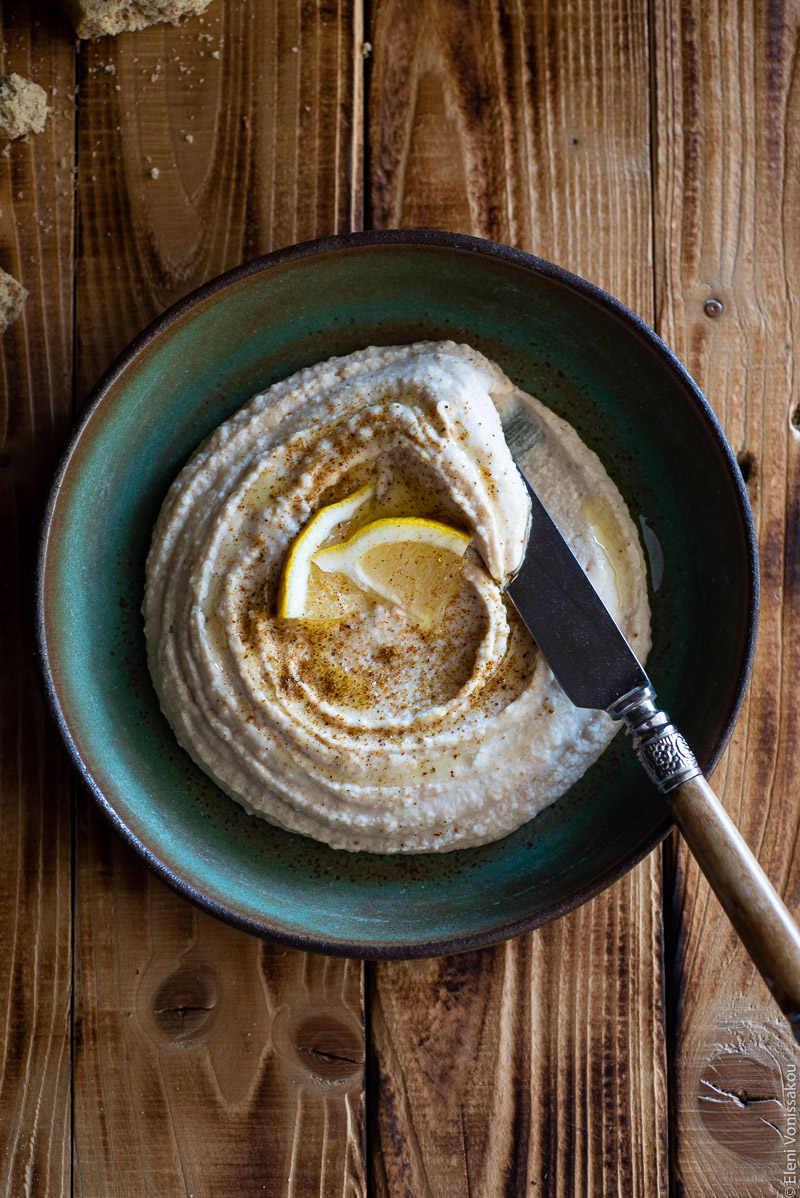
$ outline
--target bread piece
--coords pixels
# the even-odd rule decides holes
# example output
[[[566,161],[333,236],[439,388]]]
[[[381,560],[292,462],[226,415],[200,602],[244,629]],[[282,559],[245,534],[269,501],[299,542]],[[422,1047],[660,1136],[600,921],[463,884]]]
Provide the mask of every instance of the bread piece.
[[[207,7],[211,0],[62,0],[62,4],[79,37],[86,38],[115,34],[131,30],[137,30],[161,22],[179,23],[180,17],[202,13]]]
[[[23,136],[31,132],[39,133],[43,130],[48,111],[46,91],[37,84],[17,74],[13,73],[0,77],[0,140],[7,141]]]
[[[28,293],[26,289],[11,275],[0,268],[0,333],[4,332],[19,316]]]

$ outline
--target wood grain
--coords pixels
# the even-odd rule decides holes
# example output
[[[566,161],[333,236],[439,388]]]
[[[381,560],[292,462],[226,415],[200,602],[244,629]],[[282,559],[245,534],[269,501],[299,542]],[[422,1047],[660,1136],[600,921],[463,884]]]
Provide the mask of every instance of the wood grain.
[[[82,799],[76,848],[75,1193],[88,1196],[268,1193],[272,1195],[363,1195],[363,1002],[361,965],[292,953],[256,941],[197,912],[149,875]],[[200,283],[247,258],[293,241],[347,229],[361,220],[360,8],[346,0],[324,4],[216,2],[203,18],[81,47],[78,152],[79,217],[76,274],[77,378],[82,397],[133,335],[162,309]]]
[[[362,1151],[364,1043],[360,964],[278,949],[227,926],[183,902],[143,870],[133,869],[127,850],[84,812],[77,828],[84,848],[76,955],[75,1084],[76,1140],[75,1193],[84,1195],[199,1194],[224,1198],[233,1193],[358,1196],[364,1194]]]
[[[759,533],[763,590],[758,647],[748,700],[714,784],[728,810],[795,916],[800,912],[800,871],[797,864],[799,747],[797,694],[800,675],[800,535],[800,452],[796,358],[791,336],[800,315],[796,281],[800,264],[800,182],[797,6],[777,0],[767,3],[669,2],[659,5],[655,31],[658,108],[656,270],[659,330],[686,362],[711,401],[742,464]],[[783,1172],[797,1173],[796,1096],[798,1053],[785,1024],[692,861],[679,850],[674,889],[676,1117],[675,1163],[678,1192],[694,1195],[762,1195],[787,1192]]]
[[[110,362],[153,317],[202,282],[271,249],[358,226],[361,220],[361,79],[363,70],[360,4],[350,0],[328,0],[312,5],[300,0],[261,0],[257,3],[215,3],[206,14],[179,27],[161,26],[84,45],[80,52],[81,113],[79,127],[80,215],[77,265],[78,323],[78,391],[83,396]]]
[[[0,8],[1,73],[17,72],[45,87],[53,110],[41,135],[11,145],[7,157],[0,157],[0,265],[21,280],[30,293],[21,318],[0,338],[0,732],[0,1140],[0,1193],[66,1193],[69,1188],[70,1102],[70,928],[71,924],[70,775],[59,742],[47,720],[35,670],[31,589],[35,540],[46,485],[70,416],[72,400],[73,54],[71,38],[47,24],[32,24],[30,5],[5,3]]]
[[[374,1177],[377,1194],[400,1195],[654,1195],[667,1193],[667,1116],[659,858],[657,853],[601,897],[556,924],[496,948],[432,962],[380,963],[373,976]],[[466,5],[377,0],[369,36],[374,48],[368,115],[371,192],[368,207],[376,224],[434,225],[503,240],[539,253],[601,284],[652,321],[651,216],[647,5],[583,0],[566,7],[490,1]]]

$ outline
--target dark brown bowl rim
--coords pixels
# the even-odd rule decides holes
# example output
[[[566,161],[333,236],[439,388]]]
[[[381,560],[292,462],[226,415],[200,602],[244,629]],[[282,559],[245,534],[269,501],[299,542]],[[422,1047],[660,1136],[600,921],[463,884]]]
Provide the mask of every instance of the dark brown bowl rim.
[[[391,945],[306,936],[261,923],[205,895],[169,868],[133,833],[97,784],[74,739],[61,706],[50,662],[45,630],[47,550],[54,513],[71,459],[85,428],[108,392],[145,347],[194,307],[249,276],[308,258],[354,248],[394,245],[430,246],[460,250],[507,261],[565,285],[623,320],[665,361],[697,406],[728,465],[744,531],[747,552],[749,597],[746,627],[746,649],[738,674],[732,703],[722,729],[702,764],[707,775],[713,771],[732,733],[744,699],[756,648],[760,593],[757,538],[747,492],[739,466],[715,413],[685,367],[651,327],[621,302],[597,286],[551,262],[516,248],[464,234],[425,229],[352,232],[308,241],[271,252],[225,272],[187,294],[150,323],[122,352],[92,391],[67,442],[51,486],[40,530],[35,577],[35,610],[37,658],[52,715],[80,777],[118,833],[142,857],[147,866],[176,892],[225,922],[257,936],[301,950],[364,960],[429,958],[481,948],[529,931],[569,913],[620,879],[659,845],[674,826],[667,812],[649,837],[633,848],[621,861],[585,886],[545,910],[473,933],[443,939]]]

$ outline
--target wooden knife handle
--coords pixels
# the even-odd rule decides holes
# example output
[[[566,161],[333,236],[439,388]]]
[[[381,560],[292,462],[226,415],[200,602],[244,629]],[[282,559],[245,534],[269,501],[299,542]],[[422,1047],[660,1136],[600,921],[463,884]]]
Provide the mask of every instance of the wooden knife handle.
[[[626,693],[608,707],[609,715],[626,723],[637,757],[653,783],[658,787],[688,845],[755,964],[791,1026],[796,1041],[800,1044],[800,931],[739,832],[703,776],[689,745],[664,711],[657,708],[655,694],[649,682]]]
[[[705,778],[698,776],[678,785],[663,796],[683,836],[780,1008],[789,1020],[796,1040],[800,1043],[800,931],[756,859]]]

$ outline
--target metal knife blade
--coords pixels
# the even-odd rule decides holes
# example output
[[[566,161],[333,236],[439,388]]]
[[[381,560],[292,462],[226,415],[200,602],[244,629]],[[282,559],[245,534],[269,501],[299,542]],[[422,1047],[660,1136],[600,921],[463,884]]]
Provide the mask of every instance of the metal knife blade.
[[[648,677],[559,530],[527,480],[522,474],[531,502],[531,520],[526,553],[521,567],[506,592],[528,628],[565,693],[576,706],[607,710],[625,695],[650,685]]]

